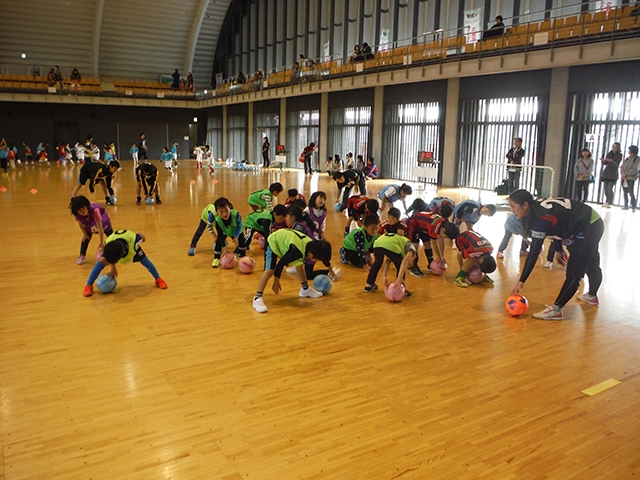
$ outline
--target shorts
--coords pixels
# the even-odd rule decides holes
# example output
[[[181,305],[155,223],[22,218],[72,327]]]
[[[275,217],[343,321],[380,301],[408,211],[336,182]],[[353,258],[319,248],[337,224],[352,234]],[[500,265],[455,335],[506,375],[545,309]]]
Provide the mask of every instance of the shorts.
[[[435,239],[431,238],[426,232],[422,232],[418,231],[416,233],[415,231],[410,239],[411,243],[418,243],[421,239],[424,245],[425,244]]]
[[[276,267],[278,262],[278,257],[273,251],[270,246],[267,246],[266,250],[265,251],[265,271],[270,270],[275,270]]]

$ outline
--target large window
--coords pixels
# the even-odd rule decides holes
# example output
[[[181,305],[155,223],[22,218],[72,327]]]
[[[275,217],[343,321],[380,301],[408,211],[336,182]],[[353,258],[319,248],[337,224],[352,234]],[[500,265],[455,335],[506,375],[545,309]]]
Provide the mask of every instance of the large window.
[[[535,96],[524,97],[462,100],[460,111],[460,133],[457,164],[456,186],[491,189],[501,184],[508,175],[506,154],[513,145],[513,138],[518,137],[523,139],[522,146],[525,150],[525,156],[522,161],[522,165],[536,165],[538,159],[544,159],[544,138],[546,134],[546,109],[548,102],[547,97]],[[520,187],[535,190],[534,185],[539,181],[533,169],[523,169],[520,179]],[[482,163],[502,163],[505,165],[482,169]]]
[[[600,178],[602,171],[602,166],[598,159],[606,156],[613,143],[620,142],[624,159],[628,154],[628,147],[640,143],[640,92],[593,93],[582,93],[573,95],[569,128],[568,148],[564,174],[564,195],[573,196],[575,180],[573,168],[583,148],[589,148],[596,163],[595,174],[596,179],[595,188],[590,188],[589,201],[602,202],[604,197]],[[614,199],[618,205],[621,200],[621,189],[618,183]]]
[[[207,128],[207,135],[206,144],[211,147],[214,158],[222,157],[222,146],[223,141],[222,118],[219,114],[209,110]]]
[[[279,114],[269,113],[260,113],[254,115],[254,131],[253,136],[255,159],[250,159],[250,163],[256,163],[261,166],[263,160],[262,155],[262,147],[265,135],[268,139],[270,144],[269,157],[273,162],[279,135]]]
[[[418,152],[425,151],[433,153],[434,160],[441,160],[442,136],[444,134],[442,109],[443,105],[439,102],[429,102],[427,103],[392,104],[385,105],[382,157],[381,161],[378,165],[381,170],[381,176],[388,178],[394,178],[412,181],[416,180],[413,174],[413,167],[417,166]]]
[[[228,157],[232,158],[234,162],[240,162],[246,160],[247,130],[247,119],[246,115],[228,115]]]
[[[351,152],[354,156],[354,162],[357,155],[362,155],[365,160],[367,156],[370,137],[371,109],[370,105],[361,107],[335,108],[330,110],[330,121],[328,131],[329,136],[328,141],[328,151],[326,156],[338,154],[343,160],[347,153]],[[326,158],[320,160],[324,162]]]
[[[307,110],[303,111],[292,111],[287,113],[287,143],[285,147],[289,153],[287,155],[287,167],[303,168],[303,166],[299,161],[299,157],[305,147],[313,142],[318,144],[319,134],[319,110]],[[312,160],[312,165],[314,169],[318,168],[317,149]]]

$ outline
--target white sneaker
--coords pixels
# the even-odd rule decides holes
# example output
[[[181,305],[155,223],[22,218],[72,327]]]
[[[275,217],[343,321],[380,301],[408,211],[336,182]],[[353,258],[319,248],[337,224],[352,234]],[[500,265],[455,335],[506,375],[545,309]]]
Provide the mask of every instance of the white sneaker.
[[[544,263],[543,267],[545,268],[552,269],[553,263],[549,261],[548,261]]]
[[[563,319],[563,314],[562,310],[558,311],[552,306],[547,305],[542,311],[534,314],[533,313],[533,317],[536,318],[546,320],[553,320],[558,321]]]
[[[286,273],[292,274],[296,274],[297,272],[297,268],[295,267],[290,267],[286,268]]]
[[[262,297],[254,297],[252,304],[254,310],[255,310],[259,313],[264,313],[268,312],[268,309],[265,304]]]
[[[307,288],[308,289],[301,288],[299,293],[299,297],[318,298],[323,296],[323,293],[317,291],[311,287]]]
[[[334,274],[335,278],[334,281],[338,281],[340,279],[341,273],[341,269],[339,268],[334,268]]]
[[[80,255],[77,260],[77,265],[81,265],[85,264],[85,256],[81,255]]]
[[[597,296],[591,296],[590,294],[586,293],[578,296],[577,299],[590,305],[595,306],[599,306],[599,301]]]

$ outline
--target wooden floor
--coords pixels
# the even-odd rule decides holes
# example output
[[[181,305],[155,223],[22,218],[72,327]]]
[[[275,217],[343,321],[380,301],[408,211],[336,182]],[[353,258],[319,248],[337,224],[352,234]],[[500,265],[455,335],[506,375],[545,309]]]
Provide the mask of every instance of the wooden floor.
[[[306,178],[299,172],[240,172],[219,170],[214,180],[185,161],[173,178],[161,170],[162,206],[135,206],[133,167],[128,161],[116,181],[117,206],[108,208],[115,228],[144,232],[147,237],[144,249],[170,287],[165,291],[154,288],[150,274],[139,264],[120,267],[116,293],[83,298],[82,290],[95,258],[96,240],[91,244],[87,264],[76,266],[80,235],[67,207],[79,168],[21,167],[0,183],[0,260],[0,479],[486,479],[620,479],[640,476],[640,320],[637,249],[640,215],[614,209],[602,211],[607,228],[601,249],[605,278],[598,309],[572,300],[565,309],[566,322],[548,322],[507,316],[503,302],[517,280],[521,263],[515,238],[494,276],[495,287],[461,289],[453,285],[454,267],[443,277],[407,278],[414,297],[395,305],[387,302],[382,292],[364,294],[364,273],[346,266],[330,294],[321,300],[299,299],[296,277],[288,274],[279,297],[266,291],[267,314],[256,314],[250,306],[259,275],[211,268],[211,238],[205,233],[193,258],[186,254],[203,207],[222,194],[246,215],[248,193],[284,177],[285,188],[299,187],[307,196],[316,189],[328,191],[331,205],[337,192],[325,174]],[[565,275],[560,266],[547,271],[539,265],[524,289],[533,313],[554,300]],[[506,211],[478,223],[478,228],[498,247]],[[331,211],[328,228],[336,262],[344,218]],[[613,377],[622,384],[589,398],[580,391]],[[368,185],[376,193],[386,182],[378,181]],[[467,192],[444,191],[458,199]],[[263,265],[258,249],[249,253]],[[455,265],[453,252],[448,248],[449,264]]]

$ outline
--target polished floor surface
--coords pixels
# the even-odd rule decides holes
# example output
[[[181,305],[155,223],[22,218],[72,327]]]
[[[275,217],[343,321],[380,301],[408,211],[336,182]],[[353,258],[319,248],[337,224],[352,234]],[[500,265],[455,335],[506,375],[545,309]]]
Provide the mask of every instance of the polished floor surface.
[[[241,172],[219,169],[213,178],[184,161],[175,175],[159,172],[164,206],[135,206],[135,184],[130,161],[116,177],[117,206],[108,208],[115,228],[141,231],[148,237],[143,247],[170,288],[156,289],[148,272],[138,264],[120,266],[116,293],[83,298],[82,289],[92,266],[97,242],[94,238],[85,266],[76,265],[81,235],[67,208],[79,167],[21,167],[0,179],[0,479],[485,479],[620,479],[640,476],[640,320],[637,244],[640,233],[640,213],[601,209],[607,228],[600,248],[605,278],[598,308],[572,300],[565,309],[565,322],[532,320],[530,314],[554,300],[565,275],[562,267],[536,268],[524,290],[532,306],[525,318],[512,318],[504,311],[504,300],[517,280],[522,261],[515,237],[494,275],[495,287],[454,287],[454,252],[448,247],[449,270],[443,277],[407,278],[415,297],[391,305],[381,292],[365,294],[363,271],[342,266],[342,277],[324,299],[299,299],[297,278],[284,274],[280,296],[265,291],[269,314],[257,314],[250,306],[259,275],[211,268],[212,239],[205,233],[193,258],[186,253],[204,206],[223,194],[245,215],[247,194],[279,179],[308,195],[317,188],[328,192],[331,206],[338,191],[325,174],[306,177],[298,171]],[[477,228],[498,247],[507,213],[499,212],[494,218],[483,218]],[[328,236],[337,262],[344,216],[329,212]],[[580,392],[610,378],[622,383],[592,397]],[[475,191],[443,190],[458,200]],[[261,253],[255,245],[250,252],[262,269]],[[368,187],[375,193],[387,182],[375,180]],[[429,200],[434,192],[417,192]]]

